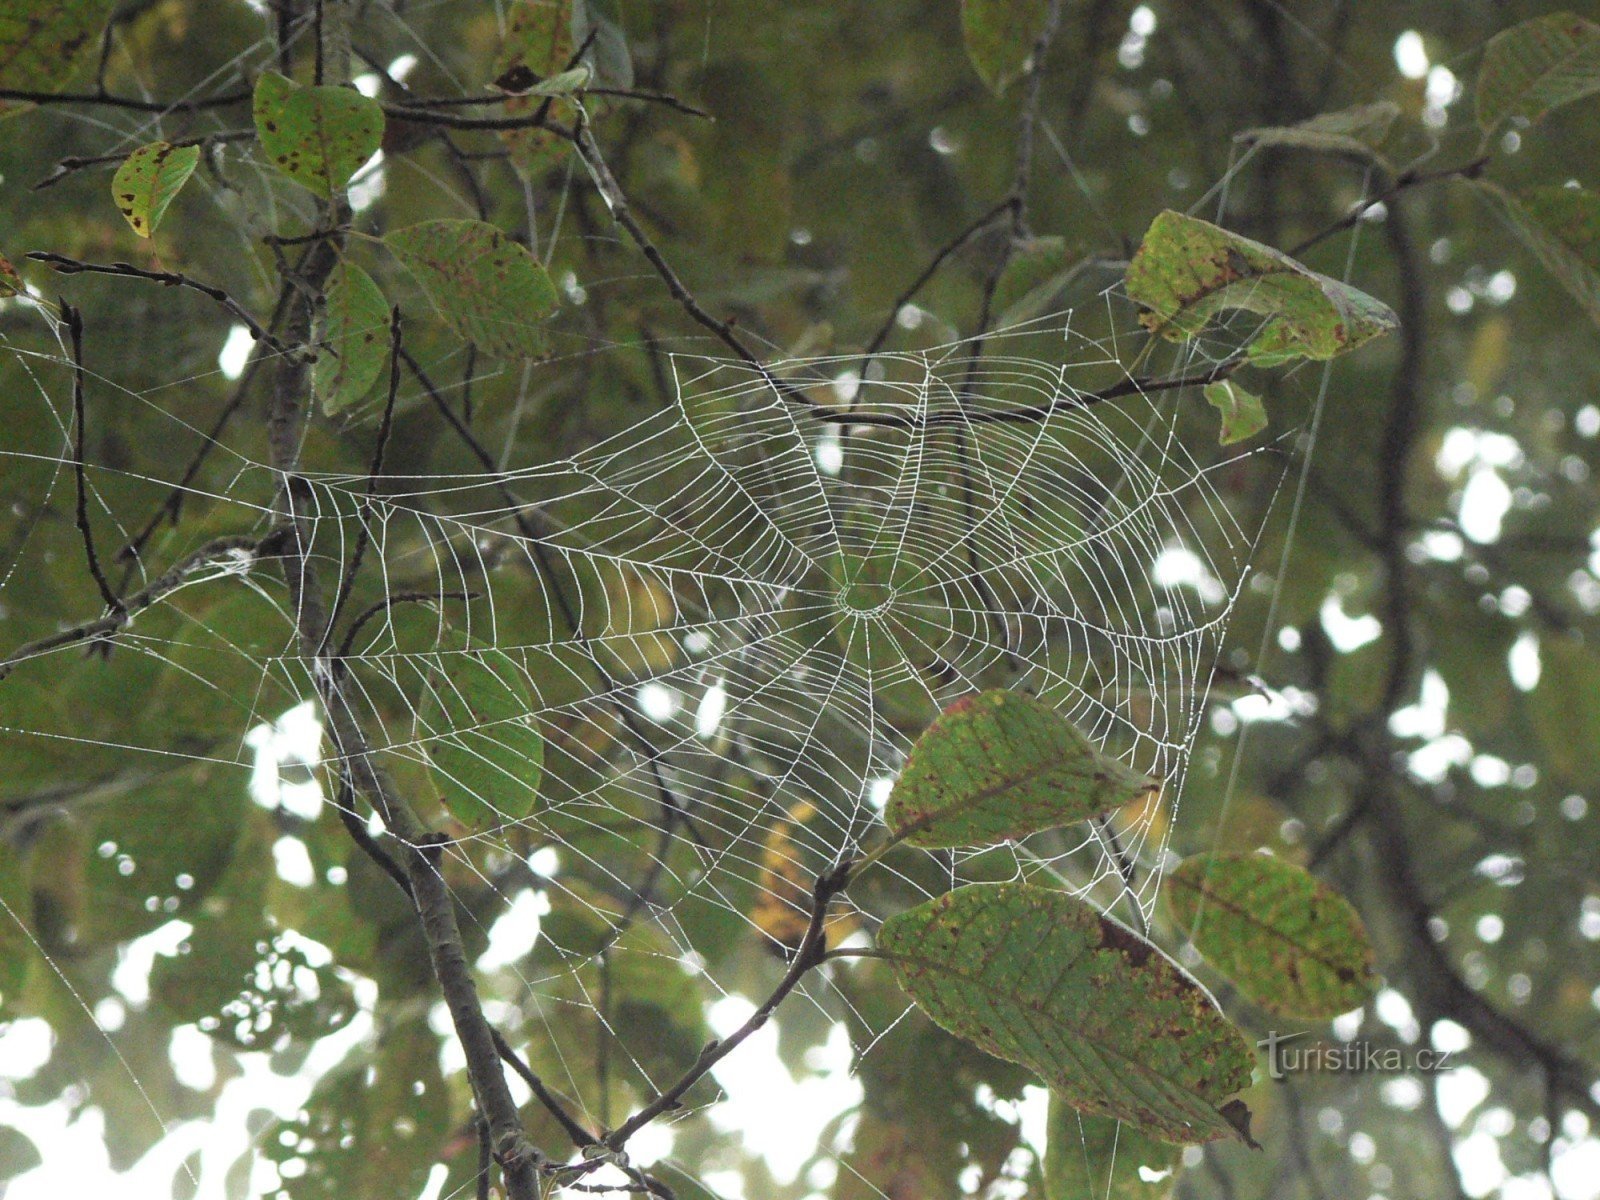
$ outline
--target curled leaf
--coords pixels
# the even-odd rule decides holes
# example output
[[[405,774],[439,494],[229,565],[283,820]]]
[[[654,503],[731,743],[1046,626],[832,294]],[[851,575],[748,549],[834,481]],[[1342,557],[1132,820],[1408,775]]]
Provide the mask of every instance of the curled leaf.
[[[1204,397],[1221,415],[1220,444],[1227,445],[1248,439],[1267,427],[1268,419],[1261,399],[1230,380],[1220,380],[1207,385],[1203,390]]]
[[[1234,140],[1245,145],[1279,146],[1322,153],[1347,155],[1368,161],[1382,161],[1376,149],[1384,142],[1400,110],[1398,104],[1385,100],[1319,115],[1291,126],[1259,127],[1246,130],[1236,135]]]
[[[110,189],[117,207],[137,235],[147,238],[154,234],[170,204],[195,170],[200,156],[199,146],[175,147],[163,140],[140,147],[132,152],[114,174]]]
[[[1178,342],[1201,334],[1216,314],[1229,309],[1251,312],[1263,318],[1259,331],[1246,347],[1251,360],[1270,364],[1302,357],[1321,360],[1340,355],[1399,325],[1389,307],[1355,288],[1313,271],[1277,250],[1204,221],[1170,210],[1156,216],[1127,271],[1126,286],[1129,297],[1142,308],[1141,322],[1151,330]]]
[[[1024,693],[996,690],[961,699],[939,716],[918,739],[888,799],[884,815],[891,834],[923,848],[979,846],[1022,837],[1039,830],[1083,820],[1121,806],[1156,788],[1156,782],[1106,755],[1051,707]]]
[[[1058,1097],[1086,1113],[1123,1120],[1167,1142],[1189,1143],[1244,1136],[1228,1097],[1251,1084],[1254,1055],[1243,1035],[1222,1015],[1205,989],[1145,940],[1070,895],[1021,883],[969,885],[890,918],[880,929],[877,948],[893,965],[902,987],[936,1023],[990,1053],[1034,1070]]]
[[[1165,879],[1165,896],[1177,921],[1186,928],[1197,950],[1256,1004],[1278,1015],[1313,1019],[1331,1017],[1360,1006],[1373,992],[1372,954],[1361,920],[1347,900],[1298,866],[1274,857],[1252,853],[1210,853],[1187,858]]]

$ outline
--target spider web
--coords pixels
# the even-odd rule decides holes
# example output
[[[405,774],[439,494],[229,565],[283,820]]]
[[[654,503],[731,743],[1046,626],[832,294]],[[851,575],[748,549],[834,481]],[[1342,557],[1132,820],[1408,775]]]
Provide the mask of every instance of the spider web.
[[[589,1048],[563,1032],[562,1007],[575,1006],[611,1029],[590,978],[595,954],[665,964],[726,995],[690,923],[718,911],[779,950],[805,916],[811,877],[881,838],[881,807],[915,737],[952,700],[986,687],[1034,692],[1110,752],[1164,782],[1157,802],[1120,816],[1116,843],[1098,831],[1055,832],[1014,847],[938,857],[939,880],[1018,875],[1118,903],[1126,862],[1143,866],[1127,899],[1149,914],[1221,642],[1270,504],[1231,499],[1223,479],[1257,451],[1217,451],[1209,429],[1173,392],[1095,400],[1137,357],[1175,372],[1229,358],[1250,334],[1225,330],[1175,350],[1132,338],[1131,309],[1113,287],[1085,306],[925,350],[749,363],[684,350],[670,355],[675,404],[567,458],[447,477],[307,475],[295,501],[311,533],[310,556],[333,576],[363,546],[362,619],[341,660],[379,758],[406,785],[477,800],[495,819],[453,830],[452,869],[511,903],[529,880],[504,871],[506,861],[528,863],[553,912],[567,906],[591,915],[603,935],[568,938],[556,922],[541,922],[542,967],[514,964],[524,1021],[539,1023],[565,1065],[557,1086],[578,1097]],[[279,613],[281,639],[265,646],[212,638],[188,615],[181,645],[133,624],[118,643],[189,680],[239,719],[236,746],[187,756],[255,772],[275,769],[261,732],[316,692],[315,675],[293,643],[294,615],[267,567],[236,554],[195,571],[185,587],[231,587]],[[530,724],[541,732],[544,762],[509,774],[539,783],[530,815],[497,810],[502,792],[437,769],[439,747],[463,749],[500,773]],[[270,468],[222,445],[233,458],[226,492],[195,491],[264,533],[277,480]],[[482,663],[529,700],[527,712],[475,724],[459,721],[462,669]],[[71,411],[52,384],[39,383],[67,446],[48,489],[69,487]],[[653,1087],[672,1082],[657,1060],[619,1035],[614,1050]],[[12,736],[87,741],[65,727],[7,730]],[[800,994],[821,1005],[828,983],[814,975]],[[842,925],[844,937],[872,926],[864,909]],[[926,876],[903,872],[903,882],[932,895]],[[350,805],[326,786],[321,803]]]

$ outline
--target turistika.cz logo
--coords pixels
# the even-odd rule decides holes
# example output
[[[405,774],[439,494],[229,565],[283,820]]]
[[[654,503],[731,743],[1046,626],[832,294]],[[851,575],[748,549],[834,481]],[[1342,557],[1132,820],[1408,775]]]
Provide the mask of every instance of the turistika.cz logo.
[[[1256,1045],[1266,1053],[1269,1078],[1282,1081],[1290,1073],[1436,1073],[1451,1069],[1452,1052],[1421,1048],[1406,1048],[1378,1044],[1362,1040],[1339,1043],[1316,1042],[1300,1045],[1288,1044],[1311,1035],[1306,1031],[1284,1034],[1271,1032]]]

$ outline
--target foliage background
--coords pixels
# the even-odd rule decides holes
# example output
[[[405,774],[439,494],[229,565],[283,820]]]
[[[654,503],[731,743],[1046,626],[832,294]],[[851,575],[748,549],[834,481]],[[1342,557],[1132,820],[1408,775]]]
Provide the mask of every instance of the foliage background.
[[[1305,1076],[1251,1090],[1263,1154],[1226,1146],[1188,1155],[1179,1196],[1595,1196],[1600,912],[1595,843],[1600,657],[1596,653],[1596,328],[1466,183],[1450,179],[1406,191],[1348,241],[1330,238],[1304,258],[1392,303],[1405,330],[1335,366],[1300,504],[1273,489],[1284,462],[1246,458],[1225,479],[1245,529],[1272,516],[1235,615],[1172,842],[1181,852],[1264,845],[1336,882],[1366,918],[1389,987],[1361,1018],[1362,1037],[1463,1047],[1452,1077]],[[304,681],[260,677],[245,654],[233,680],[218,646],[268,653],[284,631],[271,597],[215,589],[187,594],[137,627],[164,655],[57,656],[0,684],[4,1017],[49,1023],[49,1061],[4,1086],[15,1105],[97,1106],[114,1165],[134,1163],[169,1125],[210,1113],[240,1054],[270,1053],[274,1071],[322,1073],[303,1121],[251,1118],[262,1154],[309,1164],[292,1195],[412,1195],[438,1160],[466,1187],[477,1158],[460,1071],[430,1013],[433,986],[402,903],[351,848],[335,816],[247,803],[249,771],[229,766],[248,718],[287,710]],[[929,258],[1011,187],[1019,98],[993,96],[969,66],[956,3],[695,3],[617,3],[636,82],[703,105],[714,124],[656,104],[616,103],[596,116],[596,135],[637,213],[703,305],[777,351],[817,354],[860,348]],[[1043,76],[1028,218],[1033,230],[1113,265],[1087,270],[1060,303],[1092,303],[1158,210],[1189,207],[1229,171],[1236,133],[1380,98],[1401,105],[1391,155],[1457,165],[1477,153],[1467,81],[1486,37],[1550,6],[1506,3],[1154,3],[1070,2]],[[707,347],[570,159],[557,156],[527,185],[496,163],[480,172],[487,217],[536,245],[567,294],[542,364],[472,361],[436,320],[410,321],[407,343],[457,400],[470,377],[475,432],[510,463],[544,462],[581,449],[673,401],[657,348]],[[179,521],[145,549],[157,570],[214,535],[248,530],[270,497],[263,395],[211,435],[236,386],[215,369],[232,322],[202,297],[116,279],[61,280],[23,263],[28,281],[88,313],[89,441],[103,545],[135,534],[209,435],[218,442]],[[908,1017],[855,1061],[861,1111],[828,1131],[808,1168],[785,1180],[718,1123],[707,1083],[677,1125],[670,1178],[681,1194],[954,1196],[1032,1171],[1014,1119],[1026,1078]],[[227,145],[180,196],[151,249],[135,245],[95,168],[33,191],[61,160],[248,124],[243,108],[144,114],[88,105],[47,105],[9,115],[0,134],[4,253],[41,249],[193,273],[264,315],[273,301],[273,255],[260,238],[309,206],[267,173],[249,143]],[[25,304],[4,308],[0,630],[8,647],[92,615],[59,418],[72,382],[50,328]],[[672,971],[617,972],[550,1029],[519,1023],[531,1056],[572,1055],[583,1111],[614,1119],[640,1096],[627,1066],[603,1068],[608,1038],[672,1065],[693,1058],[717,989]],[[122,6],[105,79],[114,94],[171,97],[231,92],[270,59],[275,18],[246,3],[161,0]],[[415,58],[404,86],[426,97],[475,90],[494,74],[502,14],[483,4],[360,5],[355,48],[371,64]],[[1283,248],[1336,222],[1373,184],[1359,164],[1269,149],[1229,178],[1221,209],[1228,227]],[[498,149],[492,133],[440,138],[392,124],[382,175],[356,225],[374,231],[474,210],[461,155]],[[803,1077],[837,1021],[864,1047],[904,1006],[895,989],[863,972],[847,1005],[820,989],[779,1016],[782,1061]],[[1491,173],[1510,186],[1590,179],[1600,103],[1567,107],[1498,149]],[[918,297],[924,325],[895,336],[934,344],[973,326],[998,249],[996,233],[964,246]],[[388,472],[441,480],[479,468],[419,388],[401,390]],[[783,969],[758,933],[716,911],[685,936],[712,962],[717,986],[759,999]],[[494,848],[449,881],[482,928],[538,880]],[[376,440],[373,404],[350,418],[312,422],[305,461],[360,478]],[[129,943],[179,917],[194,926],[193,953],[159,957],[142,1003],[118,986]],[[1323,379],[1308,369],[1260,382],[1277,432],[1306,422]],[[216,1082],[186,1087],[167,1053],[175,1031],[204,1020],[215,1035]],[[542,969],[535,953],[516,974],[485,972],[485,993],[510,1016]],[[363,1008],[373,1017],[351,1058],[330,1065],[312,1047]],[[285,883],[272,850],[285,837],[304,843],[318,882]],[[235,1195],[271,1176],[243,1160],[205,1177]],[[1187,392],[1196,455],[1216,453],[1211,415]],[[186,687],[170,643],[188,647],[217,689]],[[27,1140],[8,1130],[0,1163],[15,1173],[38,1161]],[[1232,1014],[1258,1033],[1283,1026],[1229,998]],[[382,281],[410,313],[426,309],[399,274]],[[333,949],[335,966],[307,953],[286,929]],[[315,1002],[281,980],[316,973]]]

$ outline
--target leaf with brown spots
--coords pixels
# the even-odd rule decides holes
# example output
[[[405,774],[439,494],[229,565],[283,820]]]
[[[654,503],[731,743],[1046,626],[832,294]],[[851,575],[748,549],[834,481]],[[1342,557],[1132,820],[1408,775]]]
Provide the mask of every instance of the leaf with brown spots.
[[[105,25],[114,6],[114,0],[0,0],[0,86],[21,91],[60,91],[67,85],[78,56],[95,44],[96,36]]]
[[[509,93],[504,103],[504,112],[511,117],[531,116],[546,99],[533,91],[542,82],[562,73],[572,53],[570,0],[521,0],[507,10],[506,37],[496,62],[493,86]],[[514,166],[525,177],[536,178],[561,158],[570,143],[551,131],[536,127],[498,131]]]
[[[154,234],[170,204],[195,170],[200,156],[199,146],[175,147],[163,140],[140,147],[132,152],[114,174],[111,186],[112,196],[117,207],[137,235],[148,238]]]
[[[462,336],[487,353],[503,356],[532,355],[542,352],[544,342],[539,321],[555,309],[558,302],[557,291],[547,272],[525,248],[494,226],[481,221],[444,219],[423,222],[388,234],[384,241],[416,278],[442,318]]]
[[[1254,853],[1210,853],[1187,858],[1167,876],[1163,891],[1174,916],[1203,956],[1257,1005],[1277,1015],[1311,1019],[1328,1018],[1361,1006],[1375,989],[1371,950],[1360,918],[1345,898],[1299,867],[1281,859]]]
[[[1059,1098],[1084,1112],[1125,1121],[1169,1143],[1193,1143],[1242,1136],[1228,1098],[1251,1084],[1254,1058],[1250,1045],[1197,982],[1149,943],[1071,895],[1022,883],[968,885],[888,919],[878,933],[878,951],[893,964],[901,986],[936,1023],[989,1053],[1034,1070]]]
[[[1263,318],[1245,352],[1262,366],[1304,357],[1323,361],[1344,353],[1399,326],[1394,313],[1383,303],[1351,286],[1315,272],[1277,250],[1204,221],[1169,210],[1155,217],[1126,272],[1126,294],[1143,309],[1140,319],[1147,328],[1177,342],[1200,335],[1220,311],[1241,309]]]
[[[380,104],[352,89],[332,86],[304,87],[270,70],[258,78],[253,97],[253,117],[262,148],[271,163],[289,177],[324,198],[331,198],[381,146],[385,118]]]
[[[1043,702],[1022,693],[995,690],[962,699],[941,714],[918,739],[888,799],[884,815],[891,834],[921,848],[949,848],[988,845],[1092,817],[1124,805],[1157,788],[1156,782],[1099,751],[1079,730]]]
[[[379,287],[363,269],[347,261],[341,261],[332,273],[326,295],[314,374],[314,389],[326,414],[331,416],[362,400],[383,370],[388,353],[389,308]]]

